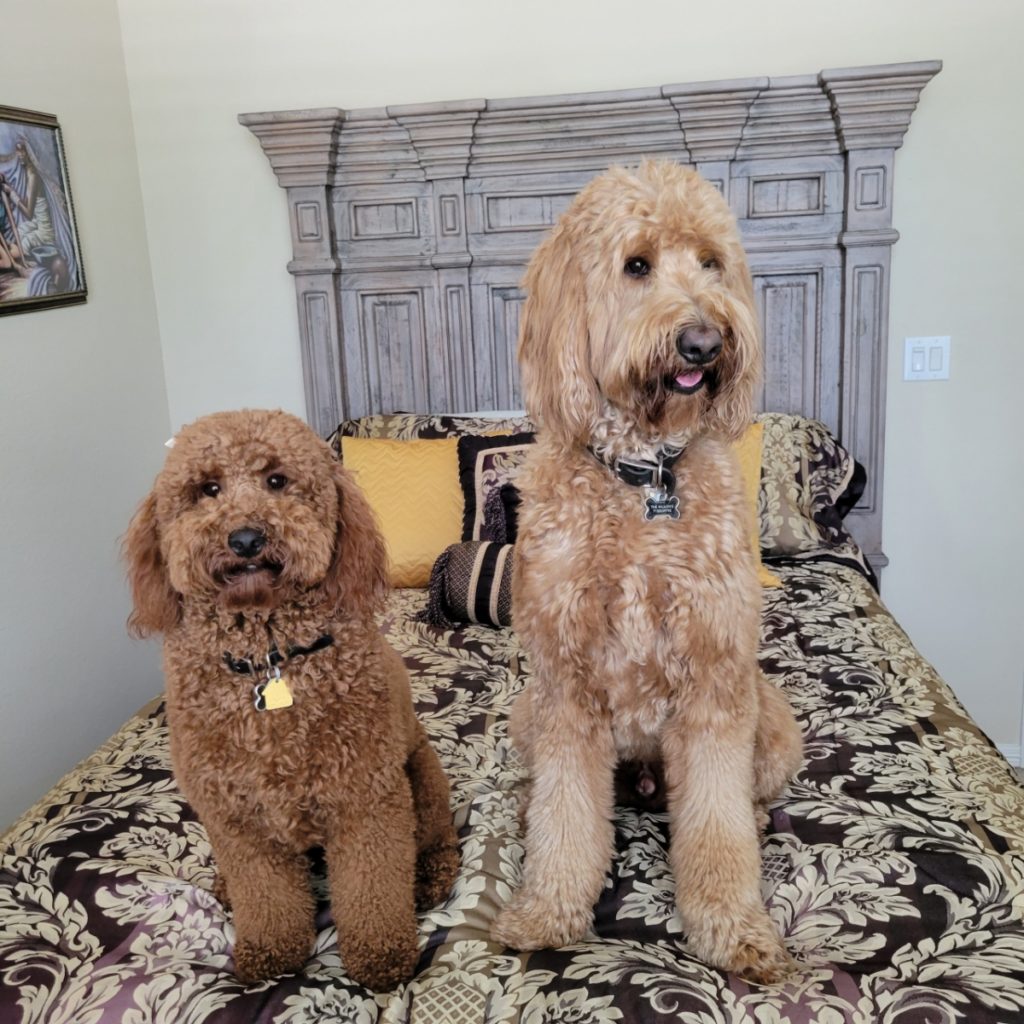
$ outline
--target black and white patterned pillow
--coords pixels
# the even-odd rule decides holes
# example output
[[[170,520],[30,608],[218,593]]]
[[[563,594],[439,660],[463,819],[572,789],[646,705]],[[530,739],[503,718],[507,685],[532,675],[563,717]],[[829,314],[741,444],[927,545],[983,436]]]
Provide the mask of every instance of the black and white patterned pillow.
[[[481,436],[461,436],[457,443],[460,482],[464,503],[462,540],[505,540],[488,532],[488,509],[493,507],[493,495],[509,485],[513,486],[534,439],[533,432]]]

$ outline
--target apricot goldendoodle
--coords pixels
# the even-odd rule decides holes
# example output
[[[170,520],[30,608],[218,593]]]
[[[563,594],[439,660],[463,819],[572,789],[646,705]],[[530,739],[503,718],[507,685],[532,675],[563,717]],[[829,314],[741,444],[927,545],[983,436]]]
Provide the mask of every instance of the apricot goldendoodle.
[[[792,964],[760,897],[760,854],[756,804],[773,799],[801,761],[801,738],[789,705],[757,668],[761,594],[739,467],[729,444],[749,426],[761,358],[751,279],[733,215],[718,191],[695,172],[673,164],[648,161],[635,174],[616,168],[586,185],[528,265],[519,355],[527,410],[538,422],[537,444],[520,478],[522,498],[514,577],[513,621],[530,659],[532,678],[513,709],[512,738],[531,770],[524,882],[494,923],[494,938],[518,949],[571,943],[586,933],[613,854],[613,775],[618,758],[663,761],[671,826],[671,864],[688,946],[709,963],[765,982],[783,976]]]
[[[234,963],[238,977],[248,982],[301,968],[314,947],[314,904],[305,851],[318,844],[325,849],[333,914],[344,968],[351,977],[375,989],[389,989],[412,974],[418,957],[414,905],[431,906],[449,892],[459,862],[445,776],[413,707],[403,662],[381,637],[375,622],[388,588],[385,548],[366,500],[331,451],[300,419],[282,412],[244,411],[207,416],[180,431],[152,490],[132,521],[124,541],[135,605],[129,624],[138,635],[163,632],[167,708],[172,759],[177,782],[208,832],[219,872],[218,893],[231,904],[236,932]]]

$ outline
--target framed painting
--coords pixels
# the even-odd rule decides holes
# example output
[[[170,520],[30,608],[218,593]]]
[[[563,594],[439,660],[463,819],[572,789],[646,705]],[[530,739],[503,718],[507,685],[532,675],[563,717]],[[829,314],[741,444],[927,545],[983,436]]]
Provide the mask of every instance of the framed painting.
[[[86,301],[87,291],[60,127],[54,115],[0,105],[0,314],[16,313]]]

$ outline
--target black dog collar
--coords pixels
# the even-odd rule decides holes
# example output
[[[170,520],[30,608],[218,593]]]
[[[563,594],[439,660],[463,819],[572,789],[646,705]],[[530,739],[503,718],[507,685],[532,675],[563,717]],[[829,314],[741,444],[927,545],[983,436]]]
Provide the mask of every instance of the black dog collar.
[[[658,449],[655,460],[624,457],[609,460],[596,447],[588,446],[588,451],[600,462],[608,468],[621,480],[631,486],[646,487],[669,494],[673,493],[675,486],[675,477],[671,470],[686,449],[680,447],[665,445]]]
[[[317,652],[333,644],[335,639],[329,634],[324,634],[308,646],[289,646],[283,654],[274,643],[268,651],[266,662],[255,662],[250,658],[235,658],[228,652],[224,652],[224,661],[228,668],[235,673],[257,675],[269,670],[276,668],[295,658]]]

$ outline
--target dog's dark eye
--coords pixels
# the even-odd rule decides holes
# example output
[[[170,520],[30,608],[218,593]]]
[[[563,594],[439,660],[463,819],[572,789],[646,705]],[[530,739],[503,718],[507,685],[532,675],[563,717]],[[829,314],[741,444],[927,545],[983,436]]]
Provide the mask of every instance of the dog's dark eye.
[[[284,489],[288,482],[288,478],[284,475],[280,473],[273,473],[268,476],[266,482],[269,489],[277,491]]]
[[[720,266],[718,259],[712,256],[702,257],[701,264],[702,269],[707,270],[718,270]]]
[[[636,278],[641,278],[647,276],[651,269],[648,261],[642,257],[631,257],[625,263],[624,270],[627,275]]]
[[[200,492],[205,496],[213,498],[217,497],[221,490],[220,484],[214,480],[209,480],[204,482],[200,486]]]

